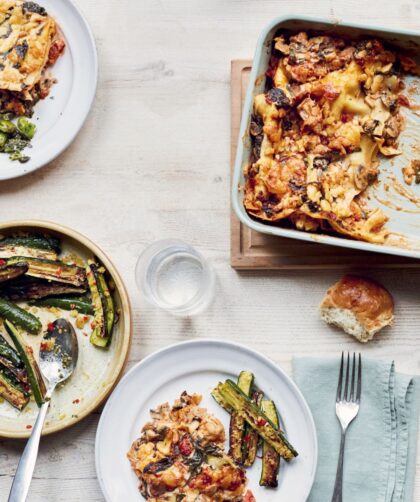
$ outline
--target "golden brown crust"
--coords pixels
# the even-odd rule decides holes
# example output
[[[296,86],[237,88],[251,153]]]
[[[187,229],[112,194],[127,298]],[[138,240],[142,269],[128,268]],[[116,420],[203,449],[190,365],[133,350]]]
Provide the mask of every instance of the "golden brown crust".
[[[371,279],[351,275],[347,275],[328,290],[324,299],[321,305],[321,309],[328,308],[336,308],[350,310],[369,333],[374,333],[383,327],[392,323],[394,316],[394,304],[392,296],[382,285]]]
[[[268,70],[266,92],[256,95],[249,129],[252,148],[251,163],[245,167],[244,206],[248,213],[258,219],[277,223],[286,219],[300,230],[315,231],[317,227],[359,240],[375,243],[384,243],[389,233],[385,226],[388,216],[379,208],[370,208],[365,200],[367,188],[376,182],[379,172],[380,155],[393,156],[401,153],[398,147],[398,138],[405,124],[400,111],[401,106],[409,106],[408,99],[401,93],[404,88],[403,77],[395,65],[398,56],[396,51],[389,51],[380,40],[363,40],[358,42],[327,36],[309,36],[304,31],[290,36],[283,35],[276,38]],[[406,70],[413,73],[417,67],[414,62],[403,58]]]

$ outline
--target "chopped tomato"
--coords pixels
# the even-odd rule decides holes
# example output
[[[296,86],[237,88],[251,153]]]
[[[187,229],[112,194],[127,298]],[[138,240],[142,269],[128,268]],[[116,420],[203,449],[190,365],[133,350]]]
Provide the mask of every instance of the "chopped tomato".
[[[252,493],[252,492],[248,490],[245,495],[244,498],[244,502],[256,502],[255,498]]]
[[[192,452],[193,450],[193,446],[191,441],[188,435],[184,435],[181,439],[178,445],[179,450],[182,455],[185,456],[189,456]]]
[[[353,114],[345,112],[344,111],[341,115],[341,121],[344,123],[350,122],[353,118]]]
[[[48,63],[49,65],[53,65],[64,50],[65,46],[65,43],[63,39],[58,39],[51,45],[48,56]]]
[[[401,94],[399,95],[398,96],[398,102],[401,106],[410,107],[410,102],[406,95]]]
[[[2,259],[0,259],[0,266],[2,266],[6,264],[6,260]]]
[[[258,422],[257,420],[257,425],[261,427],[266,425],[267,423],[267,421],[265,419],[261,418],[259,418]]]
[[[50,333],[51,332],[54,330],[54,325],[53,323],[49,323],[47,327],[47,329]]]

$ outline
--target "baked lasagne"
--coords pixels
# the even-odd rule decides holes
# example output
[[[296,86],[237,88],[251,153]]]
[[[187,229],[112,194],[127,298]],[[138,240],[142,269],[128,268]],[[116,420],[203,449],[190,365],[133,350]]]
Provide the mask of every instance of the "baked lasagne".
[[[48,73],[48,67],[54,64],[65,48],[65,43],[58,30],[56,23],[41,6],[34,2],[17,0],[0,0],[0,113],[11,113],[16,116],[31,116],[33,112],[33,107],[39,99],[43,99],[49,94],[49,90],[54,81]]]
[[[140,492],[150,502],[255,502],[253,495],[246,488],[247,481],[245,471],[234,463],[232,459],[224,452],[225,432],[222,423],[214,416],[208,413],[206,409],[199,407],[202,397],[196,394],[190,395],[184,392],[172,407],[166,403],[151,411],[152,421],[144,426],[140,437],[133,444],[128,454],[129,461],[140,481]]]
[[[375,38],[356,42],[329,36],[311,36],[305,32],[276,36],[266,80],[266,92],[255,96],[250,128],[252,147],[251,162],[245,169],[244,205],[250,215],[268,222],[286,221],[298,229],[313,232],[320,230],[337,232],[353,238],[375,243],[383,243],[387,236],[386,223],[387,217],[381,208],[369,208],[366,190],[378,178],[380,157],[399,155],[398,137],[405,124],[400,107],[410,105],[403,93],[403,72],[418,73],[418,68],[411,58],[399,55]]]

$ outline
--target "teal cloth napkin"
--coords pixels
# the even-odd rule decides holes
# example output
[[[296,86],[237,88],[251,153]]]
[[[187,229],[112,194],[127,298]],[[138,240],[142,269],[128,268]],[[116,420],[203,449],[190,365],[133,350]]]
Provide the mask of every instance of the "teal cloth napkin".
[[[362,358],[362,391],[361,404],[359,414],[348,430],[345,453],[343,502],[412,502],[414,489],[418,420],[420,405],[420,378],[395,373],[394,363]],[[335,399],[339,370],[340,358],[331,359],[307,358],[295,358],[293,362],[294,379],[305,397],[311,409],[317,429],[319,452],[318,465],[315,482],[308,502],[327,502],[331,500],[336,472],[339,450],[341,429],[335,413]]]

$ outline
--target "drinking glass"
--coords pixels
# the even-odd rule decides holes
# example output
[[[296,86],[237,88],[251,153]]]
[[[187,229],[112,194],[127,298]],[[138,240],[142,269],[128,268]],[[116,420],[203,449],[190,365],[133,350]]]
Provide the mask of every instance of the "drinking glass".
[[[135,272],[137,286],[149,302],[177,316],[190,316],[198,314],[207,308],[213,299],[215,287],[215,273],[200,253],[187,243],[177,239],[165,239],[153,243],[144,250],[138,259]]]

